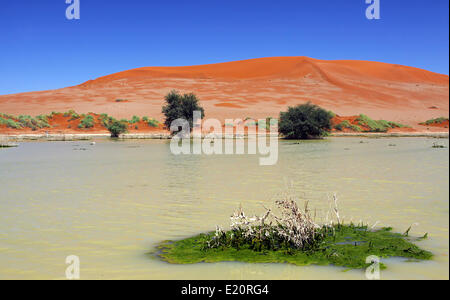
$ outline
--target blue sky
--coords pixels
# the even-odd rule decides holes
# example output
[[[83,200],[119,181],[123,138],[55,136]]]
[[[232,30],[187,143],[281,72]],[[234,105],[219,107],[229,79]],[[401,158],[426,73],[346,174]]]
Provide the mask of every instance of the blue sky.
[[[65,16],[66,5],[65,0],[32,0],[22,1],[0,0],[0,94],[51,89],[75,85],[111,73],[144,66],[173,66],[203,64],[272,56],[307,56],[320,59],[353,59],[379,61],[413,66],[444,74],[449,74],[449,0],[381,0],[381,20],[367,20],[365,16],[366,5],[365,0],[281,0],[273,1],[257,0],[201,0],[177,1],[129,0],[125,1],[99,0],[81,0],[81,20],[67,20]]]

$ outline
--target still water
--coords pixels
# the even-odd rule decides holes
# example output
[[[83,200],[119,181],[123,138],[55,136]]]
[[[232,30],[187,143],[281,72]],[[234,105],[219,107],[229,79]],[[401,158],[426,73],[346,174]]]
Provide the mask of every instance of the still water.
[[[184,265],[172,265],[159,260],[148,254],[159,242],[169,239],[179,239],[214,229],[216,224],[227,227],[231,213],[241,204],[247,212],[263,213],[262,204],[270,206],[274,196],[288,186],[293,186],[300,198],[310,200],[310,205],[323,212],[328,208],[327,196],[336,192],[339,198],[340,210],[347,220],[363,220],[371,224],[379,221],[378,226],[392,226],[395,231],[403,232],[415,222],[411,233],[418,236],[428,232],[430,238],[418,244],[436,255],[434,260],[426,262],[406,262],[402,259],[391,259],[384,261],[389,268],[381,273],[381,279],[449,279],[449,144],[447,139],[438,141],[446,149],[432,149],[434,139],[416,138],[363,139],[357,138],[331,138],[321,141],[296,142],[280,141],[278,163],[273,166],[259,166],[258,157],[253,155],[211,156],[174,156],[170,151],[168,141],[153,140],[116,142],[99,139],[94,147],[87,142],[36,142],[22,143],[19,148],[0,149],[0,279],[65,279],[66,256],[77,255],[81,262],[81,279],[365,279],[363,271],[346,271],[342,268],[310,266],[306,267],[278,264],[261,264],[227,263]]]

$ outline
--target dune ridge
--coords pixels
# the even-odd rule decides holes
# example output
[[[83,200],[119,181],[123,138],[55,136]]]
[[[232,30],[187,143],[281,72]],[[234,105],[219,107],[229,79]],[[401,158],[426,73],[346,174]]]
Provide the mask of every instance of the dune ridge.
[[[382,80],[404,82],[425,82],[439,84],[445,84],[449,82],[448,76],[416,68],[377,62],[342,60],[327,61],[314,59],[306,57],[270,57],[268,58],[253,59],[247,60],[203,65],[176,67],[144,67],[120,72],[95,79],[82,84],[80,86],[103,83],[115,80],[126,79],[152,77],[186,78],[205,79],[209,78],[226,79],[245,79],[268,78],[298,78],[313,74],[316,77],[320,77],[325,80],[329,80],[327,74],[334,72],[343,75],[356,75]]]

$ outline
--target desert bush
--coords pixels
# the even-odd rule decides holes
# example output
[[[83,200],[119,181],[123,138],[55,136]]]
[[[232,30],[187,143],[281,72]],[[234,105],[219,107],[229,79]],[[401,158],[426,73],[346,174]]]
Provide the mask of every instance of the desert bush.
[[[155,127],[155,128],[159,126],[159,121],[158,121],[155,119],[149,119],[147,122],[147,124],[151,127]]]
[[[431,119],[426,121],[426,122],[420,124],[424,125],[441,124],[447,121],[449,121],[449,118],[444,117],[438,117],[440,118]]]
[[[164,123],[166,127],[170,129],[170,126],[173,121],[180,118],[187,120],[189,123],[191,131],[193,126],[193,111],[201,111],[201,118],[204,118],[204,110],[199,104],[199,100],[194,93],[184,94],[182,95],[177,91],[174,90],[165,96],[165,100],[166,104],[162,109],[162,113],[165,115],[165,119]]]
[[[13,119],[14,117],[13,115],[2,113],[0,113],[0,118],[7,119]]]
[[[48,122],[47,116],[43,115],[38,116],[34,118],[28,115],[21,115],[17,117],[10,115],[2,114],[0,118],[0,124],[6,125],[7,127],[15,129],[26,128],[30,128],[33,130],[35,130],[46,127],[51,127]]]
[[[388,130],[389,126],[386,124],[382,122],[378,122],[363,114],[361,114],[357,119],[359,125],[369,127],[369,131],[374,132],[385,132]]]
[[[110,132],[111,133],[111,137],[115,138],[119,137],[119,135],[127,132],[128,124],[124,122],[113,119],[108,122],[106,127]]]
[[[345,128],[348,129],[350,129],[354,131],[360,132],[363,130],[357,125],[352,124],[347,120],[345,120],[340,123],[334,126],[335,129],[341,131]]]
[[[410,128],[410,126],[402,124],[396,122],[388,121],[389,124],[391,128]]]
[[[336,125],[335,124],[334,129],[335,129],[339,131],[341,131],[345,128],[344,127],[342,123],[340,123]]]
[[[69,121],[75,120],[81,118],[79,117],[84,117],[84,115],[81,115],[81,116],[73,110],[72,109],[62,114],[64,118],[65,117],[70,117]],[[49,116],[51,117],[56,114],[60,114],[58,113],[51,112],[53,113]]]
[[[12,119],[7,119],[0,117],[0,124],[6,125],[8,127],[14,129],[20,129],[24,127],[19,123],[15,121]]]
[[[128,122],[131,124],[139,123],[141,120],[138,116],[133,116],[131,120]]]
[[[365,131],[374,132],[387,132],[389,129],[394,128],[407,128],[408,126],[399,123],[383,120],[374,120],[367,116],[363,114],[361,114],[357,119],[359,125],[369,127],[369,128],[370,129]]]
[[[280,119],[279,132],[287,139],[306,139],[319,138],[327,135],[327,132],[331,130],[332,125],[331,124],[332,115],[327,111],[315,105],[308,102],[308,103],[296,106],[297,107],[289,107],[287,112],[280,112]]]
[[[112,117],[108,116],[108,114],[102,113],[104,114],[100,114],[99,119],[102,125],[106,128],[110,125],[109,124],[115,119]]]
[[[75,120],[80,118],[81,116],[79,114],[75,113],[71,115],[71,117],[69,121]]]
[[[78,115],[75,111],[71,109],[71,110],[68,111],[63,114],[64,117],[69,117],[78,116]]]
[[[19,123],[20,123],[22,127],[27,127],[33,129],[31,130],[35,130],[43,128],[50,127],[47,120],[46,116],[41,116],[34,118],[28,115],[20,115],[17,119]]]
[[[94,119],[92,115],[85,115],[78,126],[78,128],[82,129],[86,129],[94,127]]]
[[[37,126],[36,123],[37,123],[31,116],[25,115],[20,115],[18,118],[18,122],[23,126],[21,127],[26,127],[30,128],[34,130],[36,130]]]
[[[43,128],[44,127],[51,127],[49,123],[48,118],[46,115],[40,115],[36,116],[36,119],[41,122]]]

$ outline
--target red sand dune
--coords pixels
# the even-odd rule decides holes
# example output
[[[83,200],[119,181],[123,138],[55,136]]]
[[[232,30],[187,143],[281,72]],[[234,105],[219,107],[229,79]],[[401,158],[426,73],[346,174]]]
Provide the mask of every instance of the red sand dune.
[[[107,113],[118,118],[129,118],[133,115],[146,115],[162,120],[161,108],[165,94],[174,89],[184,92],[193,92],[198,95],[206,111],[206,116],[222,119],[251,117],[255,118],[276,117],[280,111],[290,106],[310,101],[334,112],[340,115],[356,115],[363,113],[375,119],[384,119],[402,123],[426,130],[426,128],[417,124],[432,118],[449,115],[449,76],[416,68],[369,61],[327,61],[301,57],[272,57],[216,64],[182,67],[146,67],[117,73],[86,82],[81,85],[54,90],[0,96],[0,112],[12,114],[46,114],[52,111],[65,111],[73,109],[80,113],[94,112],[99,113]],[[116,98],[126,100],[122,102],[116,102]]]

